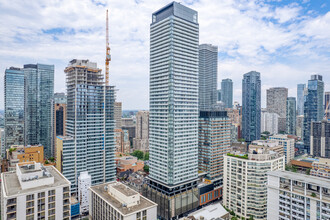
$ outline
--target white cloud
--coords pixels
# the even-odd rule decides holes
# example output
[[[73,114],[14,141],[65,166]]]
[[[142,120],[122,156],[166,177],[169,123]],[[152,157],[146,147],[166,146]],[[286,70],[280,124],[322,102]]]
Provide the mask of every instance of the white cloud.
[[[123,109],[148,109],[149,75],[149,27],[151,20],[151,13],[170,2],[163,0],[159,1],[147,0],[136,1],[132,0],[95,1],[87,0],[73,1],[65,0],[33,1],[23,2],[18,0],[0,1],[0,90],[2,95],[3,87],[3,74],[6,67],[15,66],[19,67],[27,63],[42,63],[55,64],[55,91],[65,91],[65,76],[63,71],[68,62],[74,58],[82,58],[97,62],[100,68],[104,69],[105,47],[105,9],[109,7],[110,41],[112,59],[110,66],[110,80],[119,90],[116,98],[123,103]],[[200,36],[200,43],[211,43],[219,46],[220,54],[228,54],[219,57],[219,82],[223,78],[233,78],[235,90],[234,95],[235,100],[241,100],[241,83],[243,74],[251,70],[255,70],[261,72],[263,86],[287,86],[292,96],[297,83],[307,82],[312,72],[323,74],[325,82],[329,85],[330,78],[329,73],[330,65],[329,61],[330,35],[330,14],[316,16],[314,12],[307,14],[302,14],[302,7],[307,6],[294,4],[278,7],[270,6],[266,2],[254,0],[249,1],[231,0],[206,0],[194,1],[188,0],[187,4],[199,12]],[[63,32],[56,34],[44,34],[55,29]],[[3,95],[0,98],[0,108],[3,108]]]

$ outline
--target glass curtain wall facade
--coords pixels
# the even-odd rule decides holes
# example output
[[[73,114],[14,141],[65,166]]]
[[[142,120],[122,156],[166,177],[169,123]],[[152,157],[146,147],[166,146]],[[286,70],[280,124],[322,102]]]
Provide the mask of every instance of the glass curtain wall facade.
[[[224,102],[225,106],[225,108],[233,108],[233,83],[231,79],[223,79],[221,83],[221,101]]]
[[[242,137],[246,140],[244,141],[250,142],[254,140],[259,140],[261,133],[261,122],[260,124],[261,116],[261,86],[260,73],[255,71],[251,71],[251,72],[244,74],[242,85],[242,125]]]
[[[77,182],[80,172],[87,171],[92,177],[92,185],[98,184],[114,180],[115,176],[115,165],[114,156],[115,152],[114,133],[114,128],[115,124],[114,117],[114,107],[115,95],[113,86],[104,86],[104,79],[100,69],[97,68],[97,64],[84,60],[72,60],[69,65],[65,70],[67,85],[67,114],[66,133],[68,137],[68,142],[72,143],[71,146],[63,147],[63,175],[72,183],[71,188],[72,192],[77,192]]]
[[[198,206],[198,192],[197,188],[198,170],[198,95],[199,29],[197,12],[176,2],[173,2],[152,14],[152,22],[150,26],[150,107],[149,130],[150,172],[148,187],[144,195],[158,204],[158,216],[162,219],[171,219],[184,213]]]
[[[297,87],[297,114],[300,115],[304,115],[304,91],[306,87],[306,84],[298,84]]]
[[[330,120],[330,92],[325,92],[324,107],[325,105],[325,115],[328,120]]]
[[[210,44],[201,44],[199,47],[199,110],[210,110],[211,106],[217,103],[217,80],[218,70],[217,72],[218,66],[218,47]]]
[[[308,82],[308,86],[306,91],[305,89],[304,102],[304,131],[303,135],[304,147],[305,152],[310,153],[310,145],[311,127],[311,123],[315,121],[320,121],[323,119],[324,115],[324,106],[323,102],[324,96],[324,83],[322,80],[322,76],[320,75],[312,75],[310,80]]]
[[[54,156],[51,149],[52,143],[52,102],[54,91],[54,65],[36,64],[28,64],[24,65],[25,83],[25,145],[36,145],[40,144],[44,146],[44,150],[46,157]]]
[[[4,88],[5,122],[5,126],[4,145],[2,154],[4,154],[6,149],[10,148],[11,145],[23,145],[24,143],[24,82],[24,73],[22,69],[13,67],[9,67],[11,68],[5,70],[4,83]]]
[[[294,97],[288,97],[287,100],[287,104],[286,119],[286,123],[287,131],[286,129],[287,134],[294,135],[296,134],[296,98]]]

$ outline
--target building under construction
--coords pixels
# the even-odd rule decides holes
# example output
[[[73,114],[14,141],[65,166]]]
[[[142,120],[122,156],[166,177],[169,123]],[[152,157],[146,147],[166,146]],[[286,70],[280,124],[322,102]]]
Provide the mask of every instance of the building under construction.
[[[66,75],[67,93],[67,120],[66,135],[72,138],[62,138],[63,146],[59,147],[62,151],[62,163],[63,175],[72,183],[71,188],[72,192],[77,192],[77,181],[81,171],[87,171],[92,177],[92,185],[98,184],[114,180],[115,176],[115,163],[114,156],[115,152],[114,133],[114,128],[115,124],[114,117],[114,110],[115,94],[114,87],[105,85],[104,75],[101,73],[101,69],[97,68],[97,64],[86,60],[81,60],[73,59],[65,70]],[[65,144],[65,139],[71,142]]]

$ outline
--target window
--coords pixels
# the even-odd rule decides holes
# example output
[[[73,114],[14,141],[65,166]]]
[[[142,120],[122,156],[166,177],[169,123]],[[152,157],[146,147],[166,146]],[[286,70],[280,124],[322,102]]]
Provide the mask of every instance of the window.
[[[34,199],[34,194],[30,195],[27,195],[26,197],[26,201],[29,201]]]
[[[45,192],[40,192],[42,193],[38,193],[38,198],[42,198],[45,197]]]

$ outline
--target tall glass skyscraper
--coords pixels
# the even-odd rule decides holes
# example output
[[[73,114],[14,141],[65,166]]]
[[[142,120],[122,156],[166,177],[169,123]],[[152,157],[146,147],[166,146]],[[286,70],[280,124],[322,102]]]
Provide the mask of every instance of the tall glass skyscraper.
[[[28,64],[24,65],[25,83],[25,144],[30,145],[35,145],[40,144],[44,146],[44,152],[47,157],[53,156],[51,151],[52,137],[52,100],[54,92],[54,65],[36,64]]]
[[[4,83],[4,89],[5,125],[5,129],[4,148],[2,154],[5,154],[5,149],[10,148],[11,145],[24,145],[24,73],[22,69],[13,67],[9,67],[11,68],[5,70]]]
[[[247,142],[251,142],[251,141],[260,139],[261,131],[261,86],[260,73],[255,71],[251,71],[251,72],[244,74],[244,77],[242,83],[242,136]]]
[[[197,12],[176,2],[172,2],[159,10],[152,14],[152,22],[150,26],[150,106],[149,133],[150,171],[148,189],[143,195],[158,203],[158,215],[165,219],[170,219],[198,206],[198,194],[197,190],[198,168],[198,95],[199,29]]]
[[[63,148],[63,168],[63,175],[72,183],[71,188],[72,192],[77,192],[77,181],[81,172],[88,171],[92,178],[92,185],[94,185],[110,181],[115,179],[115,163],[114,156],[115,152],[114,133],[114,128],[115,124],[114,117],[114,107],[115,95],[113,86],[104,86],[104,78],[101,69],[97,68],[97,64],[86,60],[79,60],[73,59],[65,70],[67,86],[67,108],[66,137],[61,136],[56,139],[60,139],[61,146],[56,145],[57,150]]]
[[[295,135],[296,133],[296,119],[297,121],[296,114],[296,98],[294,97],[289,97],[287,98],[286,113],[286,130],[287,134],[291,135]]]
[[[225,106],[225,108],[232,108],[233,106],[233,83],[231,79],[223,79],[221,83],[221,101],[224,102]]]
[[[325,116],[328,117],[326,118],[330,120],[330,92],[325,92],[324,107],[325,105]]]
[[[199,110],[210,110],[213,105],[217,103],[217,80],[218,70],[217,72],[218,64],[218,47],[210,44],[201,44],[199,47]]]
[[[310,153],[310,146],[311,126],[311,122],[317,121],[321,121],[323,119],[324,115],[324,83],[322,80],[322,76],[320,75],[312,75],[310,80],[308,82],[308,86],[306,90],[305,89],[304,100],[304,131],[303,135],[304,147],[305,152]]]
[[[306,84],[298,84],[297,87],[297,115],[304,115],[304,91],[306,87]]]

